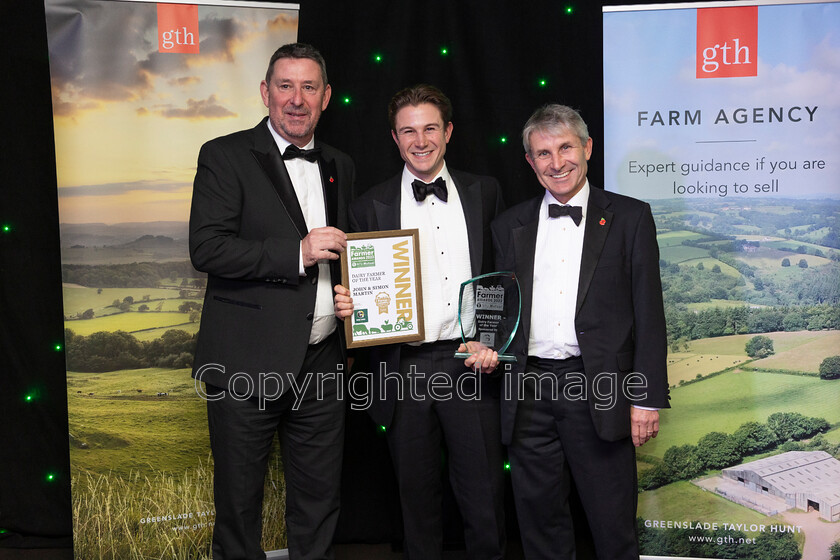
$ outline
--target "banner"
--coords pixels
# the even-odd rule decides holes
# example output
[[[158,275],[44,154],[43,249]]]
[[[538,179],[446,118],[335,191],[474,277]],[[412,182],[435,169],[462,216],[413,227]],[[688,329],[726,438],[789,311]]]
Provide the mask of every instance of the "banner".
[[[266,113],[258,91],[272,53],[281,45],[297,40],[298,4],[210,1],[200,4],[78,0],[45,0],[53,102],[63,277],[75,557],[81,559],[208,558],[213,522],[212,473],[205,405],[196,392],[190,370],[206,280],[188,262],[188,223],[192,184],[199,147],[211,138],[256,125]],[[266,483],[264,549],[285,547],[283,471],[275,458]]]
[[[638,522],[642,551],[647,557],[793,559],[826,560],[840,556],[840,235],[840,2],[737,2],[604,7],[605,188],[650,202],[656,222],[668,331],[671,409],[662,411],[660,436],[638,450],[639,494]]]

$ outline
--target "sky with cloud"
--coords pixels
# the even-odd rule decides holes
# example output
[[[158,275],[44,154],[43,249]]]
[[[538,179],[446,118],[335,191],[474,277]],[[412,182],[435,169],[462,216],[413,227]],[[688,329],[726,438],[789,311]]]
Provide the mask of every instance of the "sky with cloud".
[[[779,179],[779,194],[757,196],[804,197],[840,196],[840,7],[840,2],[758,6],[758,74],[754,77],[697,79],[695,65],[697,12],[696,5],[684,4],[685,8],[604,13],[605,168],[606,188],[645,199],[675,198],[673,184],[728,184],[731,197],[733,183],[748,184],[753,195],[753,186]],[[683,176],[679,168],[682,163],[712,162],[750,162],[750,170],[736,173],[690,172]],[[675,163],[676,172],[630,173],[630,161],[640,164]],[[797,169],[770,173],[770,162],[797,162]],[[784,110],[784,122],[768,122],[770,109]],[[823,169],[803,170],[805,160],[825,162]],[[747,123],[734,122],[735,109],[747,109]],[[668,125],[668,111],[678,111],[680,124]],[[700,112],[701,124],[690,124],[685,117],[687,112],[693,116]],[[657,110],[664,117],[665,126],[652,121]],[[756,161],[764,157],[764,170],[756,170]],[[647,111],[647,118],[639,123],[639,112]],[[730,123],[718,119],[722,109]],[[813,110],[813,122],[805,108]],[[801,122],[793,122],[789,117],[802,118]]]
[[[111,222],[187,221],[196,160],[200,145],[212,138],[255,125],[267,112],[260,98],[259,87],[271,55],[277,47],[296,40],[298,17],[294,4],[271,4],[258,8],[203,6],[198,7],[200,54],[158,53],[156,4],[152,2],[108,2],[89,0],[46,0],[46,7],[55,133],[60,220],[65,223]]]

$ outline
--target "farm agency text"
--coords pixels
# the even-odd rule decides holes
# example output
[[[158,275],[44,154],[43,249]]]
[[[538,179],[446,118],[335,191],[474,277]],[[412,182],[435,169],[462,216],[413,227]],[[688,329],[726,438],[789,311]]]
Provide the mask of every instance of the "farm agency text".
[[[793,106],[791,107],[759,107],[749,108],[741,107],[727,110],[723,108],[711,112],[714,116],[711,124],[718,125],[741,124],[765,124],[791,122],[813,122],[819,106]],[[637,111],[637,126],[698,126],[704,124],[704,112],[700,109],[694,110],[671,110]]]

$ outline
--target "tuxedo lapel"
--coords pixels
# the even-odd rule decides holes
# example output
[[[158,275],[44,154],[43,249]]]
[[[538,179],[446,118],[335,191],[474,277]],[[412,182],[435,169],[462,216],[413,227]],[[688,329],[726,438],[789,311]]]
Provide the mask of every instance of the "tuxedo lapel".
[[[265,127],[264,120],[256,129],[257,139],[255,148],[250,150],[271,183],[278,195],[283,206],[302,240],[307,234],[308,230],[298,199],[279,150],[270,133]]]
[[[381,198],[373,200],[373,206],[378,230],[395,230],[400,229],[401,225],[400,215],[401,197],[401,175],[398,175],[390,181],[391,183]]]
[[[337,173],[336,165],[334,159],[328,159],[324,156],[322,150],[322,154],[319,159],[319,166],[326,210],[327,226],[337,227],[337,206],[338,202]]]
[[[577,298],[576,305],[576,316],[580,309],[587,293],[610,228],[612,223],[613,213],[606,208],[611,204],[600,189],[590,187],[590,192],[587,210]]]
[[[539,212],[541,199],[535,199],[535,203],[526,207],[520,217],[521,225],[512,230],[514,256],[516,265],[515,270],[522,294],[521,309],[521,323],[520,328],[522,333],[530,333],[530,325],[533,294],[533,286],[536,243],[539,219]]]
[[[465,184],[456,177],[454,173],[450,173],[457,189],[464,214],[468,238],[472,276],[478,276],[482,269],[483,241],[483,230],[481,201],[482,200],[480,183],[476,182],[469,184]]]

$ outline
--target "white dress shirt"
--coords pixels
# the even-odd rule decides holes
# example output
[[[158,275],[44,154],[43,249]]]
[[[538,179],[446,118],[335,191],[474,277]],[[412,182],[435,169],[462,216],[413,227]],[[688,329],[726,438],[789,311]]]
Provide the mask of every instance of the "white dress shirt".
[[[317,162],[308,162],[303,157],[284,161],[299,202],[308,230],[327,226],[326,212],[320,168]],[[323,259],[318,262],[318,281],[313,321],[309,343],[314,344],[322,341],[333,332],[336,326],[334,315],[329,259]],[[290,143],[279,135],[267,120],[267,125],[282,155]],[[302,251],[299,254],[299,274],[305,276]],[[314,147],[314,137],[301,149],[310,149]]]
[[[435,179],[441,177],[445,180],[448,194],[446,203],[430,193],[421,203],[415,200],[411,184],[417,178],[405,166],[401,180],[401,201],[400,205],[401,229],[419,229],[419,239],[425,338],[422,342],[456,339],[462,337],[458,319],[458,301],[461,283],[471,278],[471,266],[468,237],[464,213],[457,188],[445,164]],[[467,336],[473,335],[473,313],[465,317],[465,327]],[[472,311],[472,290],[467,290],[470,299],[464,306]]]
[[[528,355],[551,359],[564,359],[581,355],[574,323],[587,209],[590,187],[588,180],[582,189],[567,202],[568,206],[582,206],[583,219],[577,226],[570,216],[549,217],[549,204],[560,204],[547,189],[540,206],[534,265],[533,294]]]

